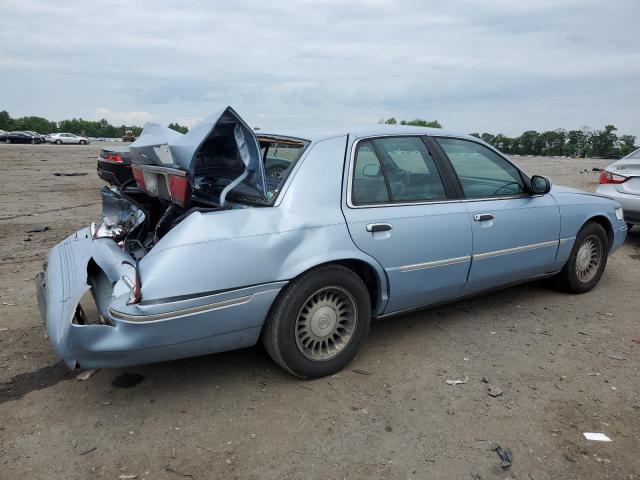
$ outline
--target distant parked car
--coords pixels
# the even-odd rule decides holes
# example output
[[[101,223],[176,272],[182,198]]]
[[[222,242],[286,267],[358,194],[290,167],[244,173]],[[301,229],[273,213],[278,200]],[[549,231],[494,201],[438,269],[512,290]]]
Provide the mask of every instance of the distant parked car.
[[[32,143],[30,144],[42,143],[42,140],[38,137],[26,132],[6,132],[0,136],[0,141],[8,144],[13,143]]]
[[[268,353],[288,372],[306,378],[334,374],[355,356],[367,335],[372,318],[385,318],[430,305],[436,305],[534,279],[556,276],[558,285],[574,294],[588,292],[600,281],[609,255],[625,241],[627,228],[617,201],[551,183],[546,177],[526,175],[499,152],[475,137],[430,128],[378,125],[329,133],[254,132],[230,107],[216,113],[184,135],[159,124],[147,124],[137,141],[128,148],[137,192],[115,187],[102,189],[103,221],[72,234],[49,252],[44,271],[36,277],[38,301],[53,348],[69,367],[94,368],[123,367],[248,347],[262,339]],[[286,144],[289,167],[276,178],[265,175],[270,156],[283,157]]]
[[[624,217],[629,229],[634,225],[640,225],[640,148],[621,159],[607,166],[600,174],[599,183],[596,193],[609,197],[619,202],[623,208]]]
[[[84,145],[90,143],[89,138],[80,136],[70,133],[54,133],[56,134],[51,134],[46,137],[46,141],[50,143],[58,144],[77,144]]]
[[[24,131],[24,132],[37,138],[41,141],[39,142],[42,143],[46,141],[46,135],[40,134],[39,132],[31,131]]]

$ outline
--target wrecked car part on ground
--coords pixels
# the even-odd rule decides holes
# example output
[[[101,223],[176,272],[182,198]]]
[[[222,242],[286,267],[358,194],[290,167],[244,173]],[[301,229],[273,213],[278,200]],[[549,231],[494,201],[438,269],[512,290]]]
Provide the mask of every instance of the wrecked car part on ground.
[[[307,378],[331,374],[355,357],[367,334],[372,317],[385,317],[524,281],[556,275],[560,286],[577,294],[592,289],[601,277],[609,254],[623,243],[627,229],[616,201],[551,184],[545,177],[529,177],[495,150],[474,137],[425,128],[380,126],[329,133],[255,133],[232,109],[227,107],[184,135],[159,125],[148,124],[128,151],[135,183],[103,189],[103,223],[76,232],[49,251],[45,271],[37,276],[38,300],[50,340],[59,356],[71,367],[94,368],[126,366],[206,354],[254,345],[261,338],[272,358],[290,373]]]

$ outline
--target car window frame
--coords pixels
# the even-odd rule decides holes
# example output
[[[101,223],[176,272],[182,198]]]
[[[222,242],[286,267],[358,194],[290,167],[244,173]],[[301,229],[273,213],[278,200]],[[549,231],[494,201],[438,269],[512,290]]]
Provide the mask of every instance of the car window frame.
[[[431,135],[431,139],[434,145],[434,149],[443,157],[442,159],[449,165],[451,174],[454,175],[460,197],[462,201],[480,201],[503,200],[532,197],[529,192],[531,184],[530,178],[516,165],[498,150],[486,143],[468,138],[449,135],[436,135]],[[466,196],[458,175],[450,159],[440,144],[436,139],[448,139],[469,142],[486,148],[493,152],[514,168],[518,172],[524,187],[524,192],[517,194],[511,194],[487,196],[470,197]]]
[[[361,137],[354,140],[350,148],[348,169],[346,202],[348,208],[354,209],[410,206],[459,202],[460,196],[457,185],[459,180],[450,178],[449,171],[452,167],[443,162],[442,154],[434,150],[431,142],[428,141],[429,134],[409,133],[411,134],[384,134]],[[355,163],[358,146],[361,142],[365,142],[370,141],[384,172],[384,163],[374,142],[377,139],[402,138],[416,138],[422,141],[429,155],[433,158],[436,170],[444,187],[445,195],[445,199],[431,200],[401,201],[390,201],[381,203],[359,204],[353,201],[353,180],[355,169]],[[391,200],[391,193],[389,190],[389,197]],[[385,184],[387,181],[385,174]]]

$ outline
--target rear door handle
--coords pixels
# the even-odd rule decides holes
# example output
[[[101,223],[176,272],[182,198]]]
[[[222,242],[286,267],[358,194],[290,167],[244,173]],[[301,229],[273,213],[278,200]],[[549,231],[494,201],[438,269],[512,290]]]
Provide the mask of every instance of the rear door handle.
[[[367,224],[366,227],[367,232],[375,233],[376,232],[388,231],[392,229],[393,228],[391,224],[385,223],[376,223],[374,224]]]
[[[482,214],[479,213],[474,215],[473,217],[475,221],[485,221],[492,220],[495,218],[494,215],[486,213],[482,213]]]

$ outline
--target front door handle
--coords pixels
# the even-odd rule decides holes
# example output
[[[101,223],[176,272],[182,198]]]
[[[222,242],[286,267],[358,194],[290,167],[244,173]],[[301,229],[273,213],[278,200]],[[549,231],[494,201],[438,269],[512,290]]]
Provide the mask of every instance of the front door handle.
[[[486,213],[482,213],[482,214],[479,213],[474,215],[473,217],[475,221],[485,221],[492,220],[495,218],[494,215]]]
[[[388,231],[392,229],[393,228],[391,224],[385,223],[376,223],[374,224],[367,224],[366,227],[367,232],[375,233],[376,232]]]

